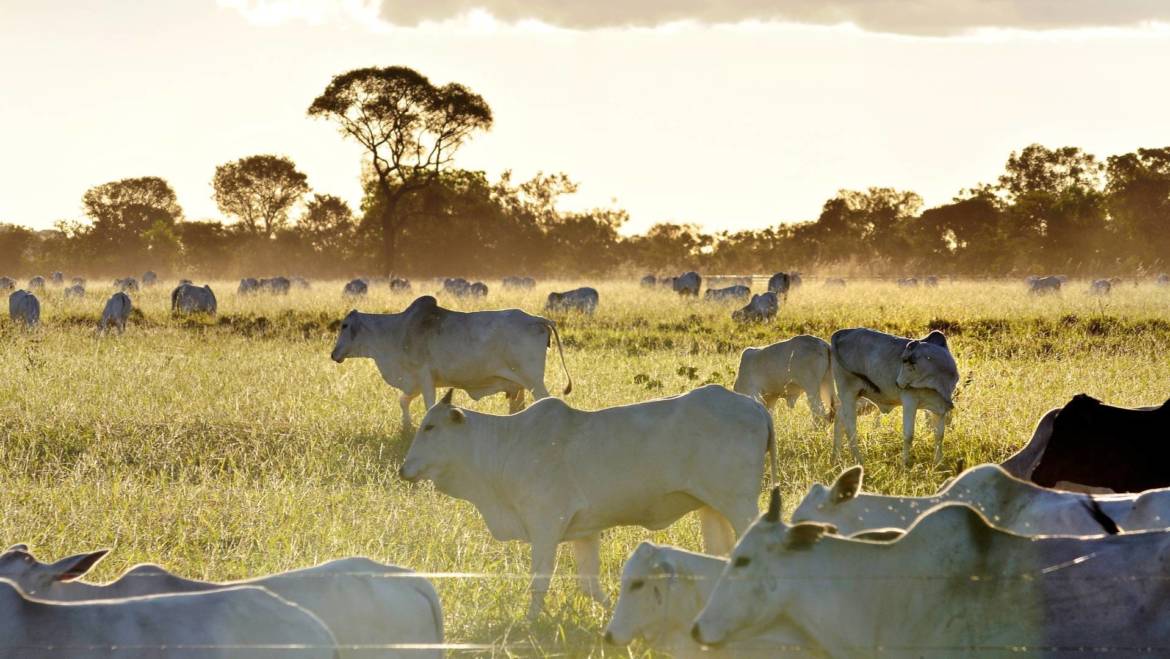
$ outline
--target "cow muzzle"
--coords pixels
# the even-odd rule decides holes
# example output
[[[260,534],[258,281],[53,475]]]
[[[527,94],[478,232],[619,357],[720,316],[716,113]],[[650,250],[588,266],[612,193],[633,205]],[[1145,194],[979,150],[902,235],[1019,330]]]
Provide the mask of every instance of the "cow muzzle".
[[[339,353],[339,351],[335,349],[331,354],[331,358],[334,362],[338,363],[342,363],[345,359],[344,355]]]
[[[704,634],[699,622],[695,622],[691,629],[691,636],[694,641],[705,647],[717,647],[722,643],[721,639],[717,640],[704,638]]]
[[[422,477],[422,470],[416,465],[408,461],[403,463],[399,470],[399,476],[404,480],[411,483],[418,482]]]

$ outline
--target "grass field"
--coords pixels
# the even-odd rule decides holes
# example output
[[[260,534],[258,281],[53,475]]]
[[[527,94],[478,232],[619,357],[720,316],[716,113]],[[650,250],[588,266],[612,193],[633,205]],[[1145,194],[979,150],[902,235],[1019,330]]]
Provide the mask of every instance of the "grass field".
[[[236,579],[358,554],[428,572],[464,572],[472,576],[434,579],[443,601],[449,643],[484,644],[465,653],[564,656],[639,655],[645,648],[609,649],[600,640],[608,612],[579,594],[570,577],[572,559],[564,548],[544,617],[527,625],[527,545],[494,542],[473,507],[395,476],[411,438],[402,434],[396,398],[369,360],[329,361],[337,322],[352,305],[340,296],[342,282],[321,282],[283,298],[237,298],[232,282],[213,282],[221,315],[212,321],[176,320],[169,317],[169,284],[132,296],[142,312],[121,337],[95,338],[93,327],[109,291],[93,287],[83,301],[65,301],[59,288],[44,291],[42,327],[29,333],[0,321],[0,543],[28,542],[43,559],[99,547],[115,547],[94,577],[109,579],[136,562],[153,561],[198,578]],[[1089,296],[1087,282],[1073,282],[1058,296],[1032,298],[1022,283],[944,282],[936,289],[905,290],[886,283],[855,283],[836,291],[809,282],[794,292],[773,325],[738,327],[729,320],[730,307],[677,299],[672,293],[624,283],[600,283],[601,307],[594,318],[558,317],[575,386],[569,404],[590,409],[683,392],[707,381],[731,386],[741,349],[808,332],[825,338],[838,327],[865,326],[917,337],[936,327],[947,333],[963,379],[940,467],[932,466],[930,432],[921,423],[911,469],[900,466],[900,414],[859,422],[870,490],[910,494],[933,492],[962,456],[968,465],[1002,460],[1027,440],[1039,415],[1082,391],[1119,405],[1159,404],[1170,392],[1165,346],[1170,345],[1170,289],[1124,283],[1106,298]],[[845,464],[831,461],[831,430],[813,422],[803,401],[792,411],[781,405],[775,412],[785,506],[790,511],[812,482],[831,480]],[[622,559],[644,538],[700,550],[698,523],[691,516],[663,533],[624,528],[605,535],[602,583],[615,595]],[[529,293],[492,292],[480,308],[519,307],[539,314],[547,291],[565,289],[578,282],[543,282]],[[379,288],[358,305],[364,311],[399,311],[413,298]],[[546,381],[557,392],[565,380],[550,351]],[[506,403],[500,396],[473,404],[478,410],[505,413]],[[458,309],[468,305],[439,298]]]

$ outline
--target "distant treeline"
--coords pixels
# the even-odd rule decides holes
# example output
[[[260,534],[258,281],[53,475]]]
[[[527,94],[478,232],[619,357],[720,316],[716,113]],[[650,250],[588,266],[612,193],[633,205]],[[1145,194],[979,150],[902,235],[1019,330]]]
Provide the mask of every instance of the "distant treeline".
[[[107,276],[135,274],[151,269],[164,274],[210,277],[279,274],[327,277],[390,273],[414,277],[452,275],[495,277],[512,274],[551,277],[597,277],[692,270],[723,273],[768,273],[779,270],[861,275],[946,274],[973,276],[1058,272],[1073,275],[1107,275],[1170,270],[1170,148],[1143,149],[1101,160],[1075,147],[1053,149],[1034,144],[1011,154],[999,179],[961,191],[952,202],[925,210],[918,194],[893,189],[843,190],[825,203],[817,219],[760,230],[707,233],[692,225],[661,223],[641,235],[623,236],[618,232],[629,216],[618,208],[566,213],[557,209],[558,198],[575,190],[575,184],[562,173],[516,183],[508,174],[493,182],[482,172],[448,169],[404,194],[369,174],[362,208],[356,212],[337,196],[312,193],[306,179],[287,158],[261,154],[217,167],[213,182],[217,204],[228,220],[186,220],[170,185],[163,178],[147,177],[105,183],[83,193],[84,220],[59,221],[52,230],[37,231],[12,224],[0,224],[0,275],[45,274],[53,270]],[[398,233],[389,259],[381,233],[387,195],[392,195]],[[730,198],[736,189],[709,191]]]

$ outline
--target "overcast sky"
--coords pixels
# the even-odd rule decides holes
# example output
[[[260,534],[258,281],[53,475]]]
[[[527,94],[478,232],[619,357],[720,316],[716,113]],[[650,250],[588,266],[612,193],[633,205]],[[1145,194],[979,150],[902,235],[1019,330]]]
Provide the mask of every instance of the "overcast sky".
[[[80,198],[87,187],[122,177],[156,175],[170,180],[189,219],[218,217],[209,188],[215,165],[254,153],[285,153],[307,174],[314,189],[358,201],[361,152],[326,123],[307,118],[305,108],[335,74],[360,66],[408,65],[439,83],[458,80],[482,94],[495,111],[496,126],[460,153],[459,164],[495,175],[509,167],[522,179],[540,171],[564,171],[583,184],[567,208],[617,205],[630,211],[634,231],[659,221],[697,222],[709,229],[756,227],[811,218],[837,189],[880,185],[916,190],[931,204],[947,202],[959,189],[996,177],[1010,151],[1032,142],[1079,145],[1102,156],[1146,146],[1170,146],[1170,2],[1154,0],[550,0],[329,1],[33,2],[0,1],[0,58],[4,91],[0,101],[0,221],[47,227],[58,218],[81,218]]]

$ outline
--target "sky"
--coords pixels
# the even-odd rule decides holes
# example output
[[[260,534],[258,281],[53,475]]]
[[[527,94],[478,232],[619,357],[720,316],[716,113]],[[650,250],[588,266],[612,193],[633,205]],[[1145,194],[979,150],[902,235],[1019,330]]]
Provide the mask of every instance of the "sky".
[[[184,0],[180,2],[0,1],[0,221],[47,229],[58,219],[83,219],[80,198],[88,187],[124,177],[158,175],[171,182],[188,219],[219,217],[209,186],[216,165],[260,152],[288,155],[305,172],[314,191],[339,195],[358,206],[362,152],[326,121],[310,119],[305,110],[335,74],[363,66],[409,65],[440,84],[457,80],[481,94],[493,108],[495,124],[458,153],[457,165],[525,179],[540,171],[565,171],[582,187],[561,205],[568,210],[616,206],[630,211],[630,232],[664,221],[696,223],[709,230],[755,228],[813,218],[838,189],[883,186],[914,190],[930,205],[945,203],[962,189],[996,178],[1011,151],[1032,143],[1080,146],[1102,157],[1145,146],[1170,146],[1170,3],[1157,0],[578,0]]]

